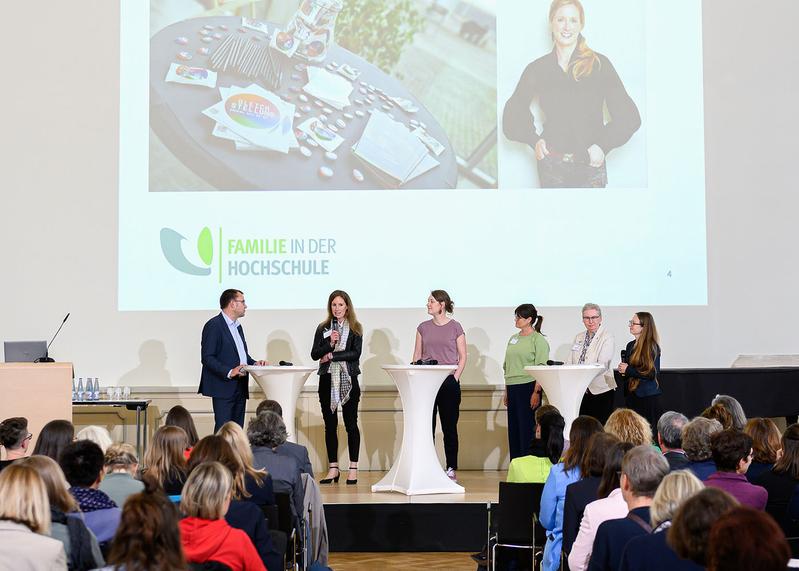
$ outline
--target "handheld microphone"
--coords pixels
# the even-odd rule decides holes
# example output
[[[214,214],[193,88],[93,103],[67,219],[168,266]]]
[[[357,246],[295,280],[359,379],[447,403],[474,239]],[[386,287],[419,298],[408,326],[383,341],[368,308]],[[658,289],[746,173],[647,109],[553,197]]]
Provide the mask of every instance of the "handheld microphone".
[[[627,360],[627,353],[626,349],[622,349],[620,353],[621,358],[621,362],[625,363],[629,362]]]
[[[547,360],[546,363],[547,366],[559,366],[564,365],[564,361]]]
[[[332,330],[337,331],[338,331],[339,323],[337,318],[335,317],[333,317],[331,324],[331,326]]]
[[[278,364],[280,365],[278,366],[293,366],[293,363],[282,360],[280,360]]]
[[[46,348],[44,356],[38,358],[33,362],[38,363],[52,363],[56,361],[49,357],[49,349],[55,339],[66,322],[70,315],[70,313],[68,312],[49,343]]]

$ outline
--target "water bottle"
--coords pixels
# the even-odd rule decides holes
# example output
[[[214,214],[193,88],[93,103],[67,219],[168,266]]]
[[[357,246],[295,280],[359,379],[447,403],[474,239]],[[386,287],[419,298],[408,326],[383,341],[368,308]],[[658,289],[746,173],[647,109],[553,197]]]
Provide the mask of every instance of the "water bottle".
[[[72,383],[72,393],[71,400],[74,402],[76,399],[76,385],[74,377],[73,376]]]
[[[98,401],[99,399],[99,378],[95,377],[94,379],[94,383],[92,388],[91,399],[93,401]]]
[[[77,401],[83,401],[84,399],[84,389],[83,378],[79,378],[77,392]]]

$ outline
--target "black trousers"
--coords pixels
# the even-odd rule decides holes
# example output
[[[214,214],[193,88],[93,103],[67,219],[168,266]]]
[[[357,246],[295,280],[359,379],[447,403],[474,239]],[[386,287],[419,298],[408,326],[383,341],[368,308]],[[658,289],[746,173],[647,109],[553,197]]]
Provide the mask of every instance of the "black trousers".
[[[233,421],[243,427],[245,414],[246,402],[246,397],[242,394],[237,393],[231,397],[212,397],[212,403],[215,421],[214,432],[216,433],[222,425],[229,421]]]
[[[597,419],[603,426],[612,412],[614,406],[615,390],[610,390],[598,395],[594,395],[587,391],[583,396],[579,412],[580,415],[584,415],[591,416]]]
[[[320,375],[318,393],[325,426],[325,441],[329,463],[338,463],[338,438],[337,434],[338,424],[338,417],[337,412],[333,412],[330,407],[331,399],[330,393],[332,380],[330,373]],[[357,463],[359,458],[360,438],[360,432],[357,422],[358,405],[361,393],[356,375],[352,380],[352,387],[349,400],[338,408],[342,413],[347,435],[350,462]]]
[[[458,436],[457,425],[459,417],[459,408],[461,400],[461,392],[460,385],[453,375],[448,375],[438,392],[434,403],[432,420],[433,436],[435,440],[436,414],[440,416],[443,435],[445,456],[447,468],[458,469]]]
[[[627,407],[635,411],[648,420],[652,429],[653,435],[656,439],[657,423],[663,411],[660,394],[646,397],[639,397],[634,393],[630,393],[625,396],[625,403]]]

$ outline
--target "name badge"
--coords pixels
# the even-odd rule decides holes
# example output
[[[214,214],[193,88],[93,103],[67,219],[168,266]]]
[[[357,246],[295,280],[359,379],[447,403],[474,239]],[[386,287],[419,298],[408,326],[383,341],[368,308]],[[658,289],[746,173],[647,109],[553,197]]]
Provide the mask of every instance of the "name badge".
[[[330,337],[332,333],[332,330],[327,330],[323,332],[323,338],[326,339]]]
[[[572,351],[581,351],[583,346],[582,344],[576,344],[572,347]]]
[[[518,338],[514,337],[515,338],[511,338],[509,342],[510,345],[514,345],[518,343]]]

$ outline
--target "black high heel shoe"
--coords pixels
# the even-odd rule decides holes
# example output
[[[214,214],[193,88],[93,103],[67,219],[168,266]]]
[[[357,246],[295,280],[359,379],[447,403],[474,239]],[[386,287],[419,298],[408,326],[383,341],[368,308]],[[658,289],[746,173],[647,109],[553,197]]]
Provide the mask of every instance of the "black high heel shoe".
[[[330,466],[329,470],[336,469],[336,476],[331,478],[324,478],[319,481],[320,484],[325,484],[338,483],[340,478],[340,469],[336,466]]]
[[[348,477],[346,480],[346,484],[349,485],[356,485],[358,481],[358,479],[357,478],[353,479],[349,479],[349,475],[348,473]],[[357,466],[354,467],[350,466],[349,470],[356,470],[357,472]]]

